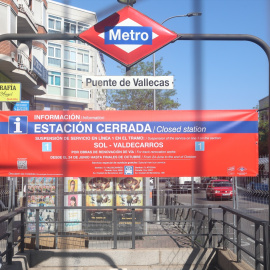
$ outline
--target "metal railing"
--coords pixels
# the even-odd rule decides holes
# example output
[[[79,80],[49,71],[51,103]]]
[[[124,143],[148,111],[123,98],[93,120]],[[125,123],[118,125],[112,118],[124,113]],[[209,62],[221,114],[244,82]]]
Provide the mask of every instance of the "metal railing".
[[[1,257],[6,259],[7,264],[12,264],[12,259],[14,255],[14,248],[19,245],[20,252],[24,252],[24,246],[25,224],[25,218],[24,220],[25,213],[25,209],[23,208],[19,208],[14,211],[8,213],[4,215],[0,216],[0,255]]]
[[[229,207],[209,205],[185,205],[177,204],[172,198],[171,205],[161,207],[157,206],[119,207],[72,207],[73,210],[78,209],[96,211],[101,212],[106,210],[111,212],[110,230],[99,231],[95,232],[95,227],[90,225],[88,221],[62,221],[57,219],[58,212],[63,211],[70,210],[71,207],[51,207],[55,212],[56,220],[47,222],[55,225],[55,231],[49,234],[40,231],[39,211],[44,210],[44,207],[36,207],[20,208],[15,211],[0,217],[0,228],[2,228],[0,239],[0,243],[6,241],[6,249],[1,253],[1,257],[6,256],[6,262],[12,265],[12,258],[14,254],[14,247],[19,244],[19,251],[24,253],[25,240],[28,236],[35,241],[33,249],[40,249],[42,240],[46,238],[55,239],[55,244],[50,248],[58,248],[61,240],[69,238],[86,240],[87,244],[84,248],[95,248],[88,243],[94,240],[96,243],[108,238],[111,243],[110,248],[116,249],[122,247],[120,243],[124,241],[131,244],[132,249],[143,247],[149,242],[149,238],[155,239],[153,243],[156,248],[158,243],[162,241],[163,247],[165,242],[171,247],[176,247],[180,248],[185,246],[194,247],[225,249],[231,248],[235,250],[238,262],[242,262],[242,253],[248,254],[254,261],[254,269],[269,269],[268,232],[269,226],[268,222],[246,215]],[[35,211],[35,226],[36,230],[29,235],[26,229],[27,225],[32,222],[26,222],[24,217],[26,213],[26,209]],[[67,223],[82,223],[83,232],[67,232],[61,231],[61,226]],[[240,244],[245,237],[253,239],[255,247],[255,253]],[[254,227],[254,233],[248,233],[241,225],[244,220],[252,223]],[[119,211],[128,211],[129,215],[124,224],[120,224]],[[145,215],[141,222],[138,217],[138,213],[148,211],[149,215]],[[160,211],[159,219],[152,213]],[[97,224],[100,228],[104,222],[99,220]],[[218,211],[221,218],[217,218],[216,214]],[[20,219],[15,222],[15,218],[19,215]],[[235,227],[234,219],[235,215],[237,222]],[[0,245],[2,250],[5,245]]]

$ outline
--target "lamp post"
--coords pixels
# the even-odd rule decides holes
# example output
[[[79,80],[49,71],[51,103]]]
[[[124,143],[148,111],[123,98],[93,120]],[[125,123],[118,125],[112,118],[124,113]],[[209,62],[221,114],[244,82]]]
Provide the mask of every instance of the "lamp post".
[[[191,12],[193,13],[189,13],[181,15],[176,15],[168,18],[164,20],[161,24],[162,25],[167,21],[174,18],[183,17],[187,17],[200,16],[203,14],[199,12]],[[158,206],[160,203],[160,198],[159,194],[160,190],[159,185],[159,177],[155,177],[156,196],[156,205]],[[153,92],[153,110],[156,110],[156,89],[154,89]],[[156,71],[155,62],[155,53],[153,53],[153,76],[155,76],[155,69]],[[160,211],[161,210],[157,209],[156,216],[158,222],[160,218],[159,217]],[[194,191],[193,184],[193,178],[192,181],[192,191]],[[117,0],[119,1],[121,0]]]
[[[168,18],[164,20],[161,24],[162,25],[167,21],[174,18],[181,17],[187,17],[200,16],[203,14],[199,12],[192,12],[194,13],[189,13],[182,15],[176,15]],[[154,103],[153,105],[153,109],[156,110],[156,91],[154,88],[153,92],[154,90],[153,94],[154,98],[153,103]],[[155,53],[153,53],[153,76],[155,76]],[[117,0],[120,1],[122,0]]]
[[[136,3],[136,0],[117,0],[119,3],[131,6],[134,6],[132,5]]]

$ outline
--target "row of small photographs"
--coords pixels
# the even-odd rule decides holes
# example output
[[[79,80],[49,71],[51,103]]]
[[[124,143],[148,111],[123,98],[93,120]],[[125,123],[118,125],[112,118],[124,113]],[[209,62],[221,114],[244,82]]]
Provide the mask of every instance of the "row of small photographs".
[[[53,195],[32,195],[27,197],[27,203],[29,207],[32,206],[32,207],[37,206],[55,206],[55,196]]]
[[[29,178],[28,179],[28,185],[54,185],[55,187],[56,178],[54,177],[31,177]]]
[[[116,199],[116,206],[143,206],[143,194],[117,194]],[[90,195],[86,195],[86,206],[113,206],[113,195],[111,194],[94,194]],[[81,196],[77,194],[67,195],[67,201],[66,205],[72,207],[81,206]]]
[[[113,178],[97,177],[93,178],[87,178],[86,185],[86,191],[113,191]],[[125,178],[121,178],[117,179],[116,184],[116,191],[142,191],[143,189],[143,182],[141,177],[134,178],[132,177],[127,177]],[[76,192],[80,191],[78,188],[79,182],[78,184],[79,179],[77,178],[72,179],[72,178],[68,180],[68,192]]]
[[[41,185],[29,186],[28,184],[28,193],[55,193],[55,186],[39,186]]]

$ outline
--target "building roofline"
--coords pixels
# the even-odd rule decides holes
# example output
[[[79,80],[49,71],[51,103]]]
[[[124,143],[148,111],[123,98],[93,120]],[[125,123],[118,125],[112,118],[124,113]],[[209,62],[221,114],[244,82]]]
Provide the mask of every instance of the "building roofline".
[[[87,13],[95,15],[97,21],[97,17],[96,12],[91,11],[84,9],[78,8],[74,6],[70,5],[68,5],[58,2],[50,0],[47,0],[48,3],[51,3],[59,5],[65,7],[72,7],[72,8],[77,10],[80,11],[87,12]]]

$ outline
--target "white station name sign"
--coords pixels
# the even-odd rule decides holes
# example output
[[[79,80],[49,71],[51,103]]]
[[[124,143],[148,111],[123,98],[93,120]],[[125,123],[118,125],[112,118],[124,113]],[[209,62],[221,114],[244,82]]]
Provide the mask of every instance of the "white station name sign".
[[[174,76],[83,76],[82,87],[88,89],[100,88],[105,89],[174,89]]]

